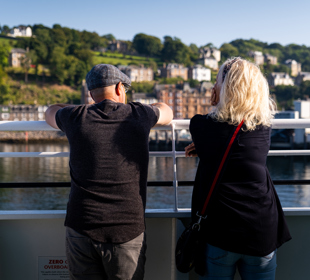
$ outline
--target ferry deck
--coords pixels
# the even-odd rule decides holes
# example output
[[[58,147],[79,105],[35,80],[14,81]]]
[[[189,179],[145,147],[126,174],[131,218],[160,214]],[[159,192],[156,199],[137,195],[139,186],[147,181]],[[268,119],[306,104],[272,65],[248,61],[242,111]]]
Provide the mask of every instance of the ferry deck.
[[[69,279],[66,269],[65,246],[64,210],[43,210],[17,211],[0,211],[0,280],[40,280]],[[184,157],[184,152],[175,152],[175,131],[188,128],[189,120],[175,120],[169,126],[154,128],[160,130],[172,130],[172,151],[166,152],[150,152],[150,156],[163,157],[173,157],[173,163],[174,179],[171,183],[174,189],[175,202],[174,209],[150,209],[146,210],[147,238],[147,258],[145,280],[193,280],[198,279],[198,275],[193,271],[187,274],[180,273],[176,270],[174,262],[174,251],[176,242],[184,227],[182,222],[188,223],[190,215],[190,209],[178,208],[178,189],[183,182],[177,182],[176,157]],[[310,280],[310,207],[302,208],[283,208],[293,239],[278,250],[277,261],[278,265],[276,277],[277,280]],[[31,131],[54,130],[43,121],[34,121],[30,122],[0,122],[0,131]],[[310,120],[282,120],[273,120],[273,128],[310,128]],[[0,153],[0,157],[67,157],[69,153],[52,153],[48,152],[38,153],[22,152],[24,153]],[[269,155],[295,156],[310,155],[310,150],[279,150],[270,151]],[[297,184],[310,184],[310,179],[303,182]],[[235,279],[241,279],[237,273]]]

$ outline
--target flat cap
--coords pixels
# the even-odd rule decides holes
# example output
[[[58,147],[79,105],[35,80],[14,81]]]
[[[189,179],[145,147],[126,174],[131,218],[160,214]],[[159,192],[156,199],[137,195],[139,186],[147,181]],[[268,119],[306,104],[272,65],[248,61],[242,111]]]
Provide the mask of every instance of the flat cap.
[[[125,87],[129,87],[131,86],[131,82],[129,77],[122,72],[116,67],[112,65],[106,64],[99,64],[95,66],[87,73],[86,77],[86,81],[88,89],[88,90],[92,90],[96,88],[100,88],[118,84],[119,82],[123,83]]]

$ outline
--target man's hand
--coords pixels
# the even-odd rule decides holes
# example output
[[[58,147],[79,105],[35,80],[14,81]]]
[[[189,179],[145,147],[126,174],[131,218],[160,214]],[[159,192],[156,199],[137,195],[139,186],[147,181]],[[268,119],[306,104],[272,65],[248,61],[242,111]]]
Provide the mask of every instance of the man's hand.
[[[196,151],[194,143],[192,142],[191,144],[185,147],[185,156],[188,157],[196,157],[198,156]]]
[[[150,105],[155,106],[159,109],[160,113],[160,115],[158,120],[156,124],[157,125],[165,125],[169,124],[172,120],[173,118],[173,114],[172,110],[167,104],[161,102],[159,103],[155,103]]]
[[[59,129],[56,123],[55,117],[58,110],[59,110],[63,108],[69,106],[73,106],[70,104],[55,104],[53,105],[52,105],[46,110],[45,115],[45,120],[47,123],[48,124],[54,128]]]

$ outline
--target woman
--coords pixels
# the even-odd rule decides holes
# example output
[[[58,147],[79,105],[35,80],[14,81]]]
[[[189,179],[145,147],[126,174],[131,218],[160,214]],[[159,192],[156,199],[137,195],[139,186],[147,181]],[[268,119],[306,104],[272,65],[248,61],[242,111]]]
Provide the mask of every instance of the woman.
[[[266,160],[270,144],[271,120],[274,115],[274,102],[270,99],[268,84],[266,80],[258,67],[252,63],[240,58],[234,58],[228,60],[221,66],[212,92],[211,103],[215,107],[213,112],[207,115],[196,115],[191,119],[190,127],[193,143],[185,149],[187,157],[196,153],[200,159],[195,180],[192,201],[192,218],[197,221],[196,213],[202,208],[225,148],[236,126],[243,120],[244,122],[237,141],[233,145],[220,179],[213,193],[207,209],[207,218],[201,226],[201,237],[203,241],[203,254],[204,274],[201,279],[233,279],[237,267],[243,280],[270,279],[275,279],[276,261],[276,250],[285,242],[291,239],[285,220],[281,205],[266,166]]]

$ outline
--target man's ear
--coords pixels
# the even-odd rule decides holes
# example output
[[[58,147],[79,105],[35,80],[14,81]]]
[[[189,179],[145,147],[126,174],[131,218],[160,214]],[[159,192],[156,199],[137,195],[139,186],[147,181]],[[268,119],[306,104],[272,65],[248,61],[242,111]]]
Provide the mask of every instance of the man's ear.
[[[117,95],[120,96],[121,94],[121,89],[122,83],[120,82],[116,85],[116,89],[115,90]]]
[[[91,91],[90,90],[90,95],[93,101],[94,100],[95,101],[93,97],[93,95]]]

